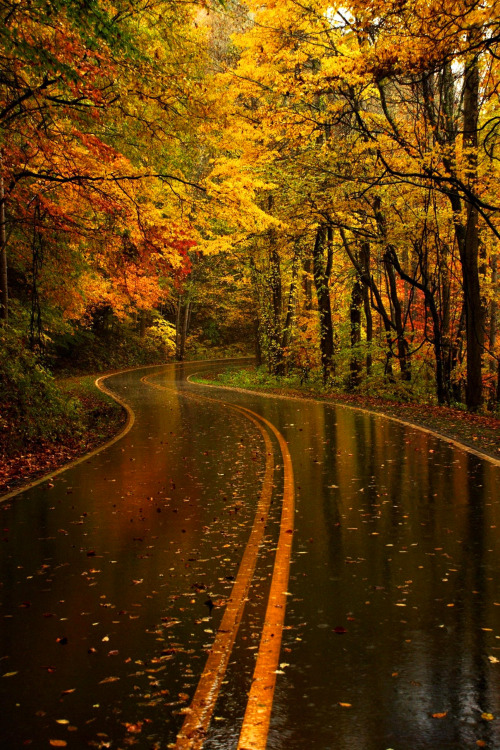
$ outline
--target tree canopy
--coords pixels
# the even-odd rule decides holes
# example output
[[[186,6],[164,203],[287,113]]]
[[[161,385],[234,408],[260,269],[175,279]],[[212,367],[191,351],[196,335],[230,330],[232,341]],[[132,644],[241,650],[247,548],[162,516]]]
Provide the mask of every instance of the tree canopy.
[[[303,381],[318,372],[325,386],[351,389],[383,387],[409,397],[436,398],[439,403],[464,402],[469,409],[497,408],[500,398],[498,317],[499,181],[499,63],[500,17],[497,3],[468,0],[355,0],[349,3],[280,1],[215,4],[169,2],[22,0],[3,5],[0,35],[1,243],[1,311],[4,323],[28,330],[32,349],[72,327],[89,325],[104,308],[117,319],[134,319],[145,329],[160,317],[177,327],[177,356],[182,359],[190,330],[197,341],[224,344],[255,339],[258,358],[277,376],[296,373]]]

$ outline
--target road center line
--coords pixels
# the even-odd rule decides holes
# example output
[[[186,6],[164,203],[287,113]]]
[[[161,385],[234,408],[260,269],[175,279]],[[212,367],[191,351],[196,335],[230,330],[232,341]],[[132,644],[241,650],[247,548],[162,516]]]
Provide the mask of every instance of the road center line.
[[[226,670],[241,620],[256,565],[260,546],[263,538],[272,496],[274,468],[274,454],[271,440],[267,431],[262,424],[262,418],[242,407],[223,404],[253,422],[262,434],[265,442],[266,464],[264,480],[251,533],[242,558],[230,598],[227,603],[222,620],[187,714],[174,746],[175,750],[199,750],[203,745]],[[171,390],[153,382],[146,376],[140,380],[145,384],[159,390]],[[202,400],[214,401],[201,395]]]
[[[265,750],[267,744],[276,679],[276,672],[278,668],[285,614],[294,526],[294,485],[292,461],[286,441],[279,431],[266,419],[259,417],[275,435],[279,443],[284,463],[284,489],[280,531],[266,614],[245,714],[237,748],[241,750]],[[238,407],[241,411],[250,412],[245,407]]]
[[[284,469],[284,487],[280,530],[266,614],[246,709],[238,743],[237,750],[265,750],[268,738],[281,645],[287,599],[294,526],[295,508],[293,466],[288,446],[283,436],[271,422],[245,407],[232,406],[240,411],[252,415],[265,424],[278,440],[283,459]],[[195,384],[202,388],[218,388],[207,384]]]

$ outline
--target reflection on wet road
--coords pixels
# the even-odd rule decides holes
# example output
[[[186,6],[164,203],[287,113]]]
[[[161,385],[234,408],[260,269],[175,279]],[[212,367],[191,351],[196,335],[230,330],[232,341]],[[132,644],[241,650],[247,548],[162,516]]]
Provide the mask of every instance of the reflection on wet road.
[[[203,368],[195,364],[113,375],[106,383],[133,407],[137,420],[128,435],[104,451],[55,478],[51,489],[46,482],[1,505],[0,697],[3,717],[0,733],[1,748],[66,746],[70,748],[164,748],[176,740],[225,609],[254,520],[266,466],[266,449],[260,429],[241,414],[196,396],[208,391],[185,382],[185,375]],[[297,505],[284,638],[280,655],[268,745],[272,749],[359,750],[456,750],[500,747],[500,713],[499,468],[429,435],[371,415],[319,403],[281,400],[211,389],[208,396],[251,409],[271,422],[287,441],[293,464]],[[232,750],[237,744],[258,649],[279,534],[283,470],[274,436],[276,462],[271,510],[245,610],[204,746],[208,750]],[[145,375],[169,390],[159,390],[139,381]]]

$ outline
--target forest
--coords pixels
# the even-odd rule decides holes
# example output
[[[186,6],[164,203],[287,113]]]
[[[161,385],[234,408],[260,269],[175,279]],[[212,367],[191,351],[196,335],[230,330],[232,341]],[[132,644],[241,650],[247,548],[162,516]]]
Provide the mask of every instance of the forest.
[[[166,360],[254,354],[262,372],[285,383],[315,384],[323,390],[388,394],[403,401],[458,406],[471,412],[496,413],[500,404],[499,257],[500,15],[496,0],[356,0],[340,3],[311,0],[181,2],[177,0],[7,0],[2,4],[0,32],[0,373],[0,428],[23,421],[26,439],[41,438],[49,411],[59,423],[75,417],[75,404],[59,391],[56,377]]]

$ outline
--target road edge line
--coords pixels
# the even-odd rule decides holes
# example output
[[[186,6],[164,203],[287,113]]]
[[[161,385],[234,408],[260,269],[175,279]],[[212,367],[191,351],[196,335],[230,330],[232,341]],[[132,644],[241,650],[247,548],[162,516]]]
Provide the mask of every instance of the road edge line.
[[[114,373],[96,379],[94,382],[97,388],[107,395],[124,408],[127,414],[127,419],[125,424],[117,434],[99,446],[79,457],[74,459],[60,467],[4,495],[0,496],[0,503],[6,501],[47,481],[57,476],[79,464],[91,458],[112,445],[124,437],[131,429],[135,421],[135,414],[130,406],[119,397],[100,383],[99,381],[118,373]]]
[[[190,376],[186,379],[193,384],[202,387],[219,389],[283,400],[299,401],[321,404],[331,407],[345,408],[396,422],[404,426],[413,428],[450,444],[464,451],[487,461],[496,466],[500,466],[500,459],[496,458],[471,447],[466,444],[430,429],[391,415],[361,407],[308,397],[293,396],[289,395],[270,393],[265,391],[246,389],[222,385],[218,385],[206,383],[196,383],[196,381],[190,381]]]

